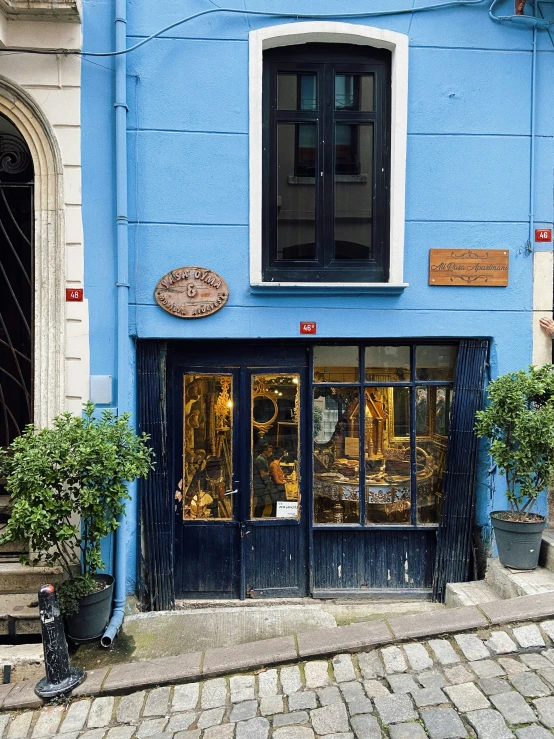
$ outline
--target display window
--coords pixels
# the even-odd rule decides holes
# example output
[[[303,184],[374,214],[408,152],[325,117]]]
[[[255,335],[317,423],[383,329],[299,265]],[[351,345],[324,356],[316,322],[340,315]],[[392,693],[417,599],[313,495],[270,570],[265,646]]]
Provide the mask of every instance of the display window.
[[[440,345],[380,345],[363,347],[341,346],[313,347],[313,396],[312,419],[313,443],[313,515],[315,524],[396,525],[438,525],[439,517],[457,348],[454,344]]]

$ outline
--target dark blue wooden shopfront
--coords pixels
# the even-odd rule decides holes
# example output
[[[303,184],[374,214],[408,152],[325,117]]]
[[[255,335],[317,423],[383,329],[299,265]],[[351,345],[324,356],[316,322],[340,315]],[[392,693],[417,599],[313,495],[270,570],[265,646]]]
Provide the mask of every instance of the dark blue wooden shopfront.
[[[460,431],[453,405],[468,389],[457,389],[456,359],[478,368],[473,390],[477,404],[482,394],[487,342],[475,340],[479,352],[467,361],[457,342],[254,342],[140,342],[139,347],[139,405],[142,428],[150,434],[159,461],[155,472],[142,488],[144,598],[154,607],[171,607],[175,599],[217,598],[318,597],[400,595],[431,597],[438,562],[443,573],[452,537],[444,500],[446,466],[458,464],[450,451]],[[474,458],[467,458],[466,490],[474,484]],[[472,548],[466,545],[462,568],[468,568]],[[273,487],[263,488],[259,468]],[[273,474],[281,475],[281,486],[270,482]],[[449,506],[463,494],[454,490]],[[464,517],[471,517],[471,494]],[[468,539],[462,525],[459,536]]]

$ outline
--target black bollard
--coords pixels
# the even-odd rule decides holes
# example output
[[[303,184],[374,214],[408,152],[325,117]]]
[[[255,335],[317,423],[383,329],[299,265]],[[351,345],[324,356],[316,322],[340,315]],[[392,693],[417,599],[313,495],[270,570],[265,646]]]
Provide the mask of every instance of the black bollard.
[[[80,668],[70,668],[68,648],[57,596],[53,585],[49,584],[41,587],[38,592],[39,609],[44,653],[46,676],[39,681],[35,687],[35,692],[40,698],[47,699],[62,695],[70,692],[83,682],[86,673]]]

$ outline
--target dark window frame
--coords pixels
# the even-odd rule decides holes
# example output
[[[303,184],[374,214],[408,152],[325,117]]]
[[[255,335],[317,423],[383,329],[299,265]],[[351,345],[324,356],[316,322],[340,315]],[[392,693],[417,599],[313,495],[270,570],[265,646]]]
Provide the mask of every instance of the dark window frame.
[[[263,239],[262,270],[264,282],[371,282],[386,283],[389,277],[390,237],[391,55],[386,49],[338,44],[303,44],[305,45],[270,50],[264,53],[263,94]],[[322,171],[324,175],[315,177],[315,195],[316,209],[315,226],[316,260],[277,260],[277,124],[281,123],[313,122],[316,126],[316,161],[315,174]],[[334,199],[335,125],[340,122],[371,125],[373,129],[372,214],[372,255],[370,259],[334,259]],[[315,110],[277,110],[277,74],[281,72],[317,74],[317,102]],[[335,110],[335,75],[369,73],[374,75],[374,112]],[[295,175],[300,175],[295,160]]]

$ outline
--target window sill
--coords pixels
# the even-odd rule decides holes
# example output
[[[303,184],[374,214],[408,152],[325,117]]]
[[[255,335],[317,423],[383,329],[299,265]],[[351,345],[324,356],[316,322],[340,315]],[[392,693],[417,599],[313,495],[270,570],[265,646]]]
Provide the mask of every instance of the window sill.
[[[257,282],[250,285],[250,292],[255,293],[296,294],[316,294],[320,293],[331,294],[370,294],[393,295],[402,293],[409,283],[360,283],[320,282],[316,283],[304,282]]]

